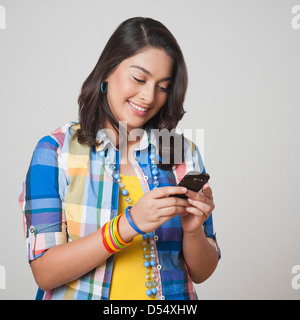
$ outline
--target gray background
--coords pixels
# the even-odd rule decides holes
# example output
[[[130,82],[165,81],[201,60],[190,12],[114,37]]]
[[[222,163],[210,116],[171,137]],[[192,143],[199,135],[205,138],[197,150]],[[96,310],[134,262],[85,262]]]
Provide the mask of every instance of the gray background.
[[[224,0],[213,1],[135,0],[120,1],[68,0],[0,0],[6,9],[7,30],[0,30],[0,63],[1,149],[1,208],[0,263],[6,270],[6,290],[0,290],[0,299],[34,299],[37,288],[27,263],[21,212],[17,197],[18,188],[27,171],[34,147],[40,138],[71,120],[77,120],[77,99],[81,85],[95,65],[106,42],[120,22],[133,16],[145,16],[160,20],[169,28],[181,45],[189,71],[189,85],[185,105],[187,113],[179,125],[180,129],[205,129],[205,167],[210,174],[216,206],[214,213],[215,229],[222,252],[222,258],[216,272],[204,283],[196,286],[199,299],[300,299],[300,291],[292,288],[292,266],[300,265],[299,200],[300,163],[299,140],[300,31],[291,27],[292,7],[300,1]]]

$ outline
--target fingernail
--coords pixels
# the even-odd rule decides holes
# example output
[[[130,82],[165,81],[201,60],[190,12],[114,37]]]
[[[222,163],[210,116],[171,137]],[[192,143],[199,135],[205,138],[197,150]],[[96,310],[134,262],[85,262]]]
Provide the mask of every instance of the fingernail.
[[[193,200],[189,198],[188,197],[188,202],[193,203]]]
[[[184,192],[188,191],[187,190],[187,188],[183,187],[180,189]]]

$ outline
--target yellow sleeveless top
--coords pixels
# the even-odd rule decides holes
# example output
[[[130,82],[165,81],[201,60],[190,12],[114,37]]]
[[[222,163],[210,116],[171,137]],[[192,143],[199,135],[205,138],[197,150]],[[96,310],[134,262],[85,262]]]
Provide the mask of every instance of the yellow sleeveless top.
[[[150,297],[145,294],[147,289],[145,285],[146,279],[146,269],[144,265],[143,252],[142,235],[138,235],[134,239],[133,243],[128,247],[114,254],[114,260],[109,300],[156,300],[156,296]],[[137,176],[127,176],[120,174],[122,182],[124,183],[126,189],[129,193],[129,195],[132,200],[131,206],[135,204],[144,194]],[[126,202],[126,198],[120,192],[119,201],[118,214],[124,213],[126,208],[129,204]]]

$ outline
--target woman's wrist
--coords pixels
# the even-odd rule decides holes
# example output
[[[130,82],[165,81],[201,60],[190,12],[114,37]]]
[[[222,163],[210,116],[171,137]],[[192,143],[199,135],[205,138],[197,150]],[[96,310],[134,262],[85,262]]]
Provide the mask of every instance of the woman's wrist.
[[[129,242],[135,237],[139,234],[133,229],[126,218],[125,214],[123,214],[120,218],[119,220],[118,227],[119,234],[123,241],[125,242]]]
[[[200,227],[195,230],[190,232],[186,231],[183,231],[183,233],[184,237],[192,240],[195,239],[206,239],[206,237],[202,226]]]

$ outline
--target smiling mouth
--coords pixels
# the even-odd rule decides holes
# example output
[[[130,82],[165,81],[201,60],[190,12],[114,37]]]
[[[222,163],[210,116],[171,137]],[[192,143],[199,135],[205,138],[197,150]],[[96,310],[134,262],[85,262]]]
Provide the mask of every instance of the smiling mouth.
[[[132,102],[128,100],[128,102],[130,105],[130,106],[139,111],[143,112],[147,112],[150,108],[144,108],[135,104]]]

